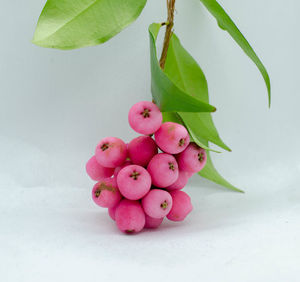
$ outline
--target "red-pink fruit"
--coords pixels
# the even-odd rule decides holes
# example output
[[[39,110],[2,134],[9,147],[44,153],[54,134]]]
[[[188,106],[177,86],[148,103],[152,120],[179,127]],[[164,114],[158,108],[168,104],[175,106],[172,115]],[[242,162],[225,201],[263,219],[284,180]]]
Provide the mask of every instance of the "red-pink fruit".
[[[95,203],[100,206],[106,208],[110,208],[116,206],[122,198],[117,186],[115,179],[111,178],[107,178],[107,179],[102,180],[94,185],[92,192],[92,197]]]
[[[178,176],[178,165],[175,158],[171,155],[165,153],[161,153],[154,156],[149,163],[147,169],[149,173],[151,176],[153,185],[157,187],[163,188],[169,186],[175,182],[177,180]]]
[[[89,160],[86,164],[86,171],[92,180],[98,181],[105,178],[111,177],[114,171],[114,169],[112,168],[108,168],[104,167],[98,163],[95,156],[89,159]]]
[[[122,195],[126,198],[130,200],[136,200],[140,199],[147,194],[151,187],[151,178],[149,174],[146,169],[140,166],[136,165],[130,165],[120,170],[117,179],[117,183],[120,191]]]
[[[125,162],[127,156],[127,152],[126,145],[121,139],[114,137],[107,137],[103,139],[102,139],[98,145],[97,144],[95,155],[97,160],[101,165],[105,167],[114,168],[121,165]]]
[[[191,143],[184,151],[177,156],[177,159],[180,170],[186,171],[188,172],[195,173],[201,171],[204,167],[206,163],[207,159],[206,151],[195,143]]]
[[[158,149],[155,142],[151,137],[147,136],[141,136],[136,138],[135,138],[129,143],[128,148],[128,153],[129,157],[134,164],[142,166],[147,166],[152,157],[158,153]]]
[[[122,168],[123,168],[127,166],[132,164],[133,163],[129,160],[126,160],[122,165],[115,168],[114,171],[114,178],[117,179],[118,174]]]
[[[108,212],[110,217],[111,217],[111,219],[115,221],[115,212],[118,205],[115,206],[111,208],[108,208]]]
[[[142,200],[142,205],[145,212],[148,216],[155,218],[162,218],[167,215],[170,211],[172,207],[172,198],[170,194],[166,191],[158,189],[152,189]]]
[[[189,179],[189,173],[184,171],[180,171],[179,169],[179,175],[177,179],[174,183],[167,187],[165,188],[170,191],[175,190],[179,190],[183,189],[186,185]]]
[[[167,216],[168,219],[172,221],[183,221],[186,217],[192,210],[193,208],[192,206],[190,197],[184,192],[179,190],[175,190],[170,192],[171,195],[173,200],[173,204],[171,210]]]
[[[167,123],[163,123],[159,129],[155,134],[155,140],[160,149],[165,152],[171,154],[177,154],[181,152],[189,145],[190,139],[187,129],[182,125],[177,123],[171,122],[165,122]]]
[[[145,228],[158,228],[161,224],[162,223],[164,218],[153,218],[149,216],[146,213],[145,215],[145,220],[146,218],[145,224]]]
[[[132,128],[132,129],[141,134],[143,134],[147,135],[152,134],[158,130],[162,123],[162,114],[159,109],[154,103],[147,101],[142,101],[132,106],[129,112],[128,119],[129,123]]]
[[[145,214],[139,202],[137,201],[132,201],[125,199],[123,199],[117,207],[115,213],[115,218],[117,226],[122,232],[131,233],[137,233],[141,231],[144,227],[145,225]]]

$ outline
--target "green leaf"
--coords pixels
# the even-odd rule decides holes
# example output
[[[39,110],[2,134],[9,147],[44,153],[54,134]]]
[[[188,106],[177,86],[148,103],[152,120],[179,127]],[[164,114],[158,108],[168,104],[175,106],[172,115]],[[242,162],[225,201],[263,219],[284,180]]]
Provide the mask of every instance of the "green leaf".
[[[73,49],[100,44],[105,42],[117,34],[135,20],[140,14],[146,4],[146,0],[58,0],[48,0],[40,16],[34,36],[33,41],[34,44],[44,47],[62,49]]]
[[[208,88],[206,79],[204,74],[200,67],[188,52],[182,46],[177,36],[173,33],[170,43],[164,71],[172,80],[179,87],[191,96],[196,97],[209,104]],[[206,140],[211,142],[226,150],[230,151],[230,149],[221,139],[215,127],[210,113],[187,113],[179,112],[179,114],[194,140],[198,145],[205,149],[210,150],[205,144]]]
[[[163,112],[176,112],[180,111],[185,112],[212,112],[216,110],[214,107],[205,102],[204,102],[197,98],[191,96],[187,93],[178,87],[167,74],[163,72],[159,65],[157,57],[156,46],[156,40],[161,24],[152,24],[149,28],[150,39],[151,67],[151,88],[153,97],[155,101],[159,107]]]
[[[271,90],[270,79],[266,69],[261,61],[258,57],[253,49],[249,43],[234,23],[229,16],[221,6],[216,0],[200,0],[208,10],[216,19],[220,28],[227,31],[242,49],[250,58],[256,65],[260,71],[263,77],[267,87],[268,92],[269,106],[271,105]]]
[[[198,174],[203,177],[216,183],[236,192],[240,192],[244,193],[244,191],[237,188],[230,183],[221,176],[217,171],[212,162],[209,151],[205,153],[207,153],[207,162],[205,166]]]

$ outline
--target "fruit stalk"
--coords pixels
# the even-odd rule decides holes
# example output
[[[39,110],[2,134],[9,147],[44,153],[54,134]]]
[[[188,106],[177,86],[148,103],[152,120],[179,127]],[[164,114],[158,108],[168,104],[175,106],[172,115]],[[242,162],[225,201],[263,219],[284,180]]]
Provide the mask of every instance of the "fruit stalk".
[[[168,50],[171,37],[173,33],[174,17],[175,5],[175,1],[177,0],[167,0],[168,18],[167,18],[165,35],[164,40],[163,48],[160,60],[160,66],[163,70],[164,69],[167,55]]]

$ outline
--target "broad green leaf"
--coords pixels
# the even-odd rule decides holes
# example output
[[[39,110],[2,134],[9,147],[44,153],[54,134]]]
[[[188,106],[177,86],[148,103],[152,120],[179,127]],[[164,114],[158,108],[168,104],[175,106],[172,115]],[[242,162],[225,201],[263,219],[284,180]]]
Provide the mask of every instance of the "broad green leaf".
[[[178,123],[184,125],[183,121],[182,120],[179,115],[175,112],[164,112],[162,113],[163,117],[163,122],[173,122]]]
[[[207,153],[207,162],[205,166],[199,173],[199,175],[218,184],[223,186],[231,190],[244,193],[244,191],[237,188],[230,183],[221,176],[216,169],[213,164],[209,152],[205,152]]]
[[[149,28],[150,39],[151,67],[151,88],[153,97],[155,101],[159,107],[163,112],[176,112],[180,111],[185,112],[212,112],[216,110],[214,107],[205,102],[204,102],[197,98],[190,95],[178,87],[171,78],[167,74],[163,72],[159,65],[157,57],[156,46],[156,40],[161,24],[152,24]]]
[[[206,79],[204,74],[200,67],[188,52],[182,46],[177,36],[173,33],[170,43],[164,71],[176,84],[179,87],[191,96],[196,97],[209,104],[208,88]],[[179,114],[186,126],[189,130],[190,134],[198,145],[208,150],[210,150],[205,144],[206,140],[211,142],[226,150],[230,151],[230,149],[221,139],[215,127],[210,113],[184,113],[180,111]]]
[[[34,44],[44,47],[62,49],[73,49],[100,44],[105,42],[125,28],[138,17],[146,4],[146,0],[57,0],[48,0],[40,16],[34,36],[33,41]]]
[[[242,49],[250,58],[256,65],[260,71],[263,77],[267,87],[268,92],[269,106],[271,105],[271,90],[270,79],[266,69],[261,61],[258,57],[253,49],[249,43],[234,23],[229,16],[221,6],[216,0],[200,0],[208,10],[216,19],[220,28],[227,31]]]

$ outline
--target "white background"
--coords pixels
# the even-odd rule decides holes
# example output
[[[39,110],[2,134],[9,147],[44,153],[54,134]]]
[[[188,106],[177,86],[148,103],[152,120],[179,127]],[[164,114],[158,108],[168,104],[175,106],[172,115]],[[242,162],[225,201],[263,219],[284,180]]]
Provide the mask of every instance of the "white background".
[[[119,233],[105,211],[96,207],[90,199],[91,182],[85,174],[84,166],[98,141],[105,136],[118,136],[127,141],[136,136],[127,123],[127,111],[137,101],[150,99],[149,49],[147,26],[152,22],[165,20],[165,0],[149,0],[140,18],[131,26],[104,45],[66,52],[39,48],[30,43],[38,16],[45,1],[6,1],[0,11],[1,44],[0,49],[0,281],[182,281],[290,281],[299,281],[300,268],[300,202],[299,65],[300,61],[299,18],[300,3],[296,0],[277,1],[271,0],[219,0],[255,49],[269,71],[272,83],[273,97],[271,111],[267,106],[267,92],[262,78],[255,66],[227,34],[218,28],[215,21],[197,0],[178,0],[175,29],[183,44],[201,65],[208,79],[211,101],[219,110],[213,116],[220,134],[234,152],[213,155],[217,168],[232,183],[245,190],[246,194],[233,193],[197,177],[193,178],[186,190],[192,196],[194,211],[185,222],[178,224],[167,222],[158,230],[129,237]]]

